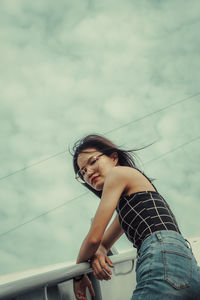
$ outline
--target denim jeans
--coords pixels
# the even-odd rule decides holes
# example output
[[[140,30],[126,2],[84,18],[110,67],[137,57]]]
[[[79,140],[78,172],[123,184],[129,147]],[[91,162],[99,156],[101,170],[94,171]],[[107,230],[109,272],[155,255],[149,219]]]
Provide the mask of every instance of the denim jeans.
[[[200,268],[198,266],[188,242],[178,233],[173,231],[159,231],[154,233],[145,239],[140,248],[136,265],[136,274],[137,284],[132,296],[131,300],[140,300],[138,299],[147,300],[173,300],[177,299],[184,300],[196,300],[200,299]]]

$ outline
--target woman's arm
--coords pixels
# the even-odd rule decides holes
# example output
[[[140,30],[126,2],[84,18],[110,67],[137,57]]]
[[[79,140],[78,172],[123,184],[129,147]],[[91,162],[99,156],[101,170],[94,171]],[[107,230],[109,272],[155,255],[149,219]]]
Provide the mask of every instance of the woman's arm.
[[[95,253],[100,245],[102,240],[102,245],[105,245],[106,249],[109,249],[116,240],[122,233],[121,230],[119,236],[119,227],[117,223],[117,218],[113,223],[104,235],[104,232],[113,214],[122,193],[126,187],[127,183],[126,176],[124,176],[124,173],[120,167],[115,167],[108,175],[104,184],[104,186],[101,201],[98,208],[89,231],[81,246],[77,260],[77,263],[88,261]]]
[[[111,224],[104,234],[100,245],[99,248],[102,247],[108,252],[112,246],[120,237],[124,232],[119,222],[119,219],[117,214],[116,216]]]
[[[108,267],[113,267],[112,263],[107,255],[107,253],[114,243],[123,233],[123,231],[120,225],[118,218],[118,216],[116,216],[113,221],[112,223],[104,234],[100,245],[93,257],[92,260],[92,266],[94,274],[94,275],[97,279],[104,280],[102,279],[108,280],[111,278],[110,276],[112,273]],[[80,276],[81,281],[75,282],[74,280],[74,292],[76,296],[77,299],[87,299],[86,294],[86,289],[88,288],[92,296],[95,296],[94,290],[90,281],[88,277],[84,275],[84,277]]]
[[[98,208],[94,218],[90,229],[86,237],[83,242],[78,255],[77,262],[78,263],[86,261],[94,256],[97,251],[98,247],[104,247],[104,245],[108,249],[121,234],[121,229],[119,234],[116,218],[115,220],[104,235],[104,232],[113,214],[122,193],[126,187],[126,182],[125,178],[122,174],[119,167],[115,167],[109,174],[106,179],[104,186],[100,204]],[[88,277],[86,275],[79,281],[74,281],[74,292],[77,299],[83,300],[87,300],[86,293],[86,289],[88,288],[92,296],[94,296],[94,291],[92,287],[91,283]],[[112,264],[107,255],[102,255],[105,257],[104,261],[106,261],[112,268]],[[100,246],[102,240],[103,244]]]
[[[107,255],[108,252],[112,246],[119,238],[124,232],[119,222],[118,215],[117,215],[113,221],[112,223],[104,234],[100,245],[95,254],[91,259],[91,263],[93,270],[94,275],[97,279],[102,280],[109,280],[112,273],[109,267],[113,268],[114,267],[111,260],[110,259]]]

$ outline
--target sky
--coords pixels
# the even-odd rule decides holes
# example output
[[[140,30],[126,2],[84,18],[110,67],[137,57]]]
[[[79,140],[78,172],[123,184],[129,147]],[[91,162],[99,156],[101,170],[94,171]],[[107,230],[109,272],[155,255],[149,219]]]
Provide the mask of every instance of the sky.
[[[29,1],[23,0],[2,0],[0,4],[0,44],[1,59],[0,86],[1,90],[0,105],[1,164],[0,173],[0,275],[76,259],[81,243],[89,229],[91,222],[100,201],[74,179],[71,155],[68,150],[79,139],[88,134],[95,133],[104,135],[118,145],[128,149],[135,149],[154,143],[150,146],[137,152],[138,157],[136,163],[141,170],[151,178],[155,178],[154,184],[173,210],[182,233],[186,237],[200,236],[199,219],[200,204],[199,197],[199,137],[199,102],[200,98],[199,75],[200,60],[199,56],[200,42],[199,36],[200,4],[198,0],[189,1],[127,0],[94,1],[42,0]],[[115,244],[119,252],[133,246],[123,237]]]

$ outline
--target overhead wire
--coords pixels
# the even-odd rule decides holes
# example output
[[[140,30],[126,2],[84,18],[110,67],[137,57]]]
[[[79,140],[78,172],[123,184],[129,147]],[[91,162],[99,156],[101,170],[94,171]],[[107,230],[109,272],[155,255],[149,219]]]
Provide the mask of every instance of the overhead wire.
[[[124,124],[118,127],[104,133],[104,135],[120,129],[124,127],[128,126],[133,123],[137,122],[153,115],[157,113],[165,110],[173,106],[177,105],[197,96],[200,95],[200,93],[197,93],[170,104],[162,108],[150,113],[145,115],[130,122]],[[7,234],[11,232],[44,216],[58,209],[75,200],[80,198],[89,193],[90,192],[85,192],[57,206],[39,215],[12,228],[7,231],[0,234],[0,237]],[[19,169],[0,178],[0,180],[2,180],[6,178],[22,171],[24,171],[32,167],[40,164],[49,160],[66,152],[66,150],[59,152],[44,159],[27,166],[23,168]],[[145,165],[152,162],[157,160],[181,148],[199,139],[200,137],[197,137],[179,146],[174,148],[167,152],[143,164]]]
[[[68,204],[73,201],[78,199],[84,196],[90,192],[85,192],[59,205],[39,215],[12,228],[0,234],[0,238],[5,235],[18,229],[21,227],[25,226],[25,225],[30,223],[50,213]],[[200,139],[200,136],[198,136],[168,151],[160,155],[155,158],[148,161],[144,163],[144,165],[148,164],[152,162],[160,159],[188,145]]]
[[[63,203],[53,208],[46,211],[45,212],[30,219],[12,228],[7,231],[4,232],[0,234],[0,237],[2,237],[2,236],[7,234],[17,229],[38,219],[45,216],[46,215],[64,206],[69,203],[78,199],[89,193],[90,192],[87,192],[83,193],[67,201],[66,201]]]
[[[159,159],[164,157],[180,149],[180,148],[184,148],[183,147],[196,141],[199,139],[200,139],[200,136],[197,137],[192,139],[172,149],[171,150],[164,153],[158,156],[157,157],[150,160],[144,163],[144,165],[146,165],[154,161],[160,160]]]
[[[104,133],[104,135],[109,134],[114,131],[116,131],[124,127],[129,126],[129,125],[142,120],[165,110],[171,107],[182,103],[196,97],[200,95],[200,92],[197,93],[192,95],[184,98],[168,105],[164,107],[154,111],[136,119],[122,125]],[[20,172],[24,171],[32,167],[36,166],[45,162],[49,160],[67,152],[67,150],[63,150],[63,151],[56,153],[46,158],[32,164],[26,166],[10,173],[4,176],[0,177],[0,181],[1,181]]]
[[[37,162],[31,164],[17,170],[2,177],[0,177],[0,181],[7,178],[8,177],[15,175],[15,174],[26,170],[32,167],[43,163],[57,156],[59,156],[67,151],[65,150],[60,152],[50,156]]]
[[[134,120],[124,124],[111,130],[106,132],[105,134],[108,134],[112,132],[120,129],[124,127],[129,126],[129,125],[142,120],[153,115],[163,111],[171,107],[182,103],[191,99],[192,98],[196,97],[196,96],[200,95],[200,92],[197,93],[192,95],[184,98],[168,105],[153,112],[149,113],[142,117],[140,117]]]

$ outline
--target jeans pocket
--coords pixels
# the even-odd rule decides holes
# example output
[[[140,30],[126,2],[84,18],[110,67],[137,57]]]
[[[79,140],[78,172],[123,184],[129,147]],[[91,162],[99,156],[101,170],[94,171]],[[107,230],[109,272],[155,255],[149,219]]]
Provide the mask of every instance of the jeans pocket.
[[[177,251],[169,250],[162,250],[163,255],[164,267],[164,272],[165,280],[172,286],[176,289],[180,289],[184,288],[189,287],[191,282],[192,276],[192,258],[186,251],[178,249]]]

